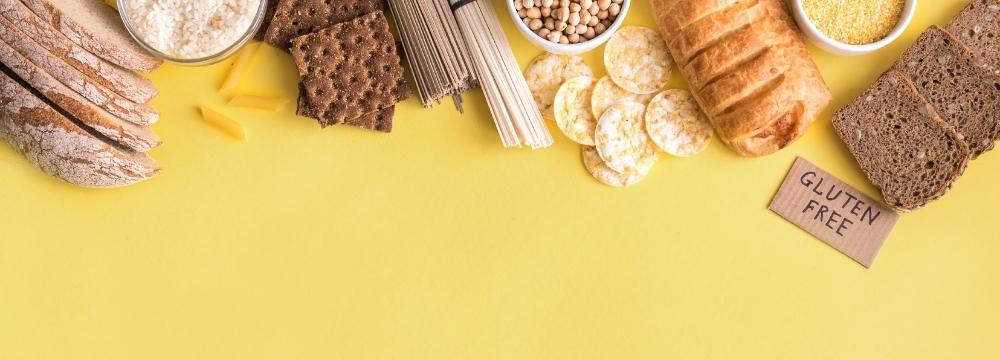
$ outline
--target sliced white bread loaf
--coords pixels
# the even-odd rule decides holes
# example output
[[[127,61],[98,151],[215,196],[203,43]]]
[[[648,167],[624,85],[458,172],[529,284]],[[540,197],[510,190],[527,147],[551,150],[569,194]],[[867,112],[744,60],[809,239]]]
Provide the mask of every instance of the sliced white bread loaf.
[[[20,0],[37,15],[82,48],[112,63],[127,69],[145,72],[152,71],[162,64],[161,60],[151,55],[141,48],[128,34],[117,12],[102,1],[94,0]]]
[[[16,28],[4,18],[0,16],[0,41],[5,42],[40,68],[77,93],[106,110],[110,113],[132,123],[148,126],[159,120],[159,115],[151,105],[137,103],[123,97],[87,76],[58,57],[50,55],[46,49]]]
[[[33,164],[45,172],[68,183],[91,188],[110,188],[130,185],[149,179],[159,171],[157,164],[145,154],[120,149],[81,128],[5,73],[0,72],[0,137]]]
[[[47,99],[56,107],[62,109],[87,126],[117,143],[134,150],[142,152],[148,151],[160,144],[160,140],[149,128],[141,126],[122,120],[87,100],[58,81],[12,48],[4,42],[0,42],[0,60],[9,70],[33,89],[37,91],[38,95]]]
[[[77,45],[49,24],[43,21],[22,3],[18,0],[0,0],[0,14],[34,40],[40,44],[54,56],[59,57],[94,80],[124,97],[138,103],[146,103],[157,95],[157,90],[150,81],[133,72],[110,63],[98,57]]]

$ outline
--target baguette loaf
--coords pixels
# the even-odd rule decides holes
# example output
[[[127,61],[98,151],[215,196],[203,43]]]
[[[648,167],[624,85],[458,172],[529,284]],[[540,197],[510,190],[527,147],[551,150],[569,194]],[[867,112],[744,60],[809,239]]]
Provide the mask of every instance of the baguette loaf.
[[[152,82],[130,71],[112,64],[96,56],[75,44],[51,25],[43,21],[22,3],[18,0],[0,0],[0,12],[10,23],[14,24],[28,36],[39,43],[54,56],[59,57],[92,79],[112,90],[119,95],[138,103],[146,103],[157,95],[157,91]]]
[[[651,0],[655,18],[671,53],[699,104],[709,117],[721,139],[732,149],[741,155],[751,157],[767,155],[782,149],[802,135],[815,118],[826,108],[832,96],[798,34],[797,29],[780,0]]]
[[[38,92],[38,96],[46,98],[57,106],[70,114],[84,124],[99,133],[118,143],[136,151],[145,152],[160,144],[158,137],[146,127],[142,127],[120,119],[88,101],[55,79],[5,43],[0,41],[0,61],[5,65],[5,69],[14,73],[8,76],[16,76],[22,80],[29,86]]]
[[[158,120],[159,115],[150,105],[136,103],[121,96],[77,70],[58,57],[50,55],[43,47],[17,29],[4,18],[0,16],[0,41],[5,42],[40,68],[74,91],[116,116],[133,123],[146,126],[153,124]]]
[[[161,65],[162,61],[143,50],[127,33],[117,12],[102,1],[88,0],[20,0],[38,16],[80,47],[112,63],[127,69],[145,72],[154,70]]]
[[[119,149],[79,127],[5,73],[0,73],[0,135],[12,148],[46,173],[75,185],[92,188],[108,188],[126,186],[149,179],[160,170],[155,162],[145,154]]]

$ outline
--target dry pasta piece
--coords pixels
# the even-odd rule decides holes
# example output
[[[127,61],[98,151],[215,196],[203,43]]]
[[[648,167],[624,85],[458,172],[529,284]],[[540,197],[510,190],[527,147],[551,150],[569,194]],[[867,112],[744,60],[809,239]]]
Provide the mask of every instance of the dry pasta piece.
[[[658,151],[644,130],[643,117],[644,106],[638,103],[626,102],[612,105],[602,116],[598,123],[595,135],[595,145],[600,156],[610,168],[619,173],[626,173],[638,170],[641,166],[644,158],[658,156]]]
[[[560,88],[555,98],[553,109],[557,125],[566,136],[575,142],[584,145],[594,146],[594,134],[597,122],[590,109],[590,104],[594,81],[593,77],[581,76],[567,80]]]
[[[561,55],[545,52],[532,60],[525,71],[525,76],[529,89],[536,104],[544,117],[548,119],[553,119],[552,105],[557,92],[562,84],[568,79],[580,76],[593,76],[593,72],[580,56]]]
[[[591,102],[592,112],[595,118],[600,118],[604,111],[613,104],[619,102],[633,102],[640,103],[645,105],[653,98],[654,94],[638,94],[632,93],[620,87],[611,80],[607,75],[598,80],[594,88]]]
[[[212,109],[205,106],[200,106],[200,110],[202,114],[203,120],[233,137],[238,140],[245,142],[247,137],[245,128],[238,122]]]
[[[667,153],[675,156],[684,157],[696,155],[707,148],[712,138],[713,130],[705,114],[701,112],[693,96],[689,91],[680,89],[671,89],[660,93],[647,105],[645,116],[646,130],[652,141],[661,149]]]
[[[639,94],[649,94],[654,93],[665,86],[669,80],[673,61],[667,49],[665,42],[658,32],[649,28],[638,26],[626,26],[617,31],[607,43],[604,54],[604,62],[609,75],[616,84],[631,92]]]
[[[243,48],[238,55],[220,88],[220,92],[224,94],[231,93],[238,85],[246,68],[260,47],[260,43],[251,43]]]
[[[657,157],[653,156],[644,157],[638,168],[625,174],[617,172],[608,167],[601,158],[596,148],[589,146],[582,146],[581,150],[583,162],[586,169],[595,179],[604,184],[614,187],[623,187],[632,185],[643,179],[649,172],[657,161]]]

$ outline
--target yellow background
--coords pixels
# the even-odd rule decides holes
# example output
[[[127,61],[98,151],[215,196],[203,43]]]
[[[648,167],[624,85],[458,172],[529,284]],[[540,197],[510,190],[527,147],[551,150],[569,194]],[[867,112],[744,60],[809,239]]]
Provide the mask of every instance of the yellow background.
[[[648,178],[630,189],[613,189],[594,182],[581,165],[579,149],[553,128],[556,145],[539,151],[502,149],[479,91],[467,94],[464,116],[447,104],[423,110],[414,97],[399,107],[393,133],[386,135],[345,127],[322,129],[313,121],[293,116],[293,105],[278,114],[226,107],[216,90],[230,62],[203,68],[165,67],[149,75],[162,90],[154,103],[164,117],[154,128],[166,142],[152,154],[166,170],[151,181],[127,189],[94,191],[67,186],[34,169],[6,146],[0,148],[0,352],[0,359],[661,359],[673,358],[860,359],[1000,359],[1000,261],[1000,244],[996,216],[1000,152],[994,151],[975,161],[948,196],[926,208],[903,216],[871,270],[864,268],[765,209],[796,155],[801,155],[871,195],[876,195],[832,130],[827,112],[798,143],[775,155],[759,159],[740,159],[717,141],[704,154],[687,160],[663,156]],[[847,58],[812,51],[836,97],[830,109],[838,109],[865,88],[930,24],[944,24],[965,5],[965,0],[924,0],[906,34],[894,44],[870,56]],[[241,92],[295,97],[297,76],[289,56],[269,47],[255,62]],[[206,103],[240,120],[249,129],[249,143],[237,143],[200,120],[194,106]],[[540,52],[514,31],[508,18],[502,20],[522,66]],[[637,0],[627,23],[652,26],[648,3]],[[597,73],[604,73],[599,49],[585,56]],[[684,86],[676,73],[669,87]]]

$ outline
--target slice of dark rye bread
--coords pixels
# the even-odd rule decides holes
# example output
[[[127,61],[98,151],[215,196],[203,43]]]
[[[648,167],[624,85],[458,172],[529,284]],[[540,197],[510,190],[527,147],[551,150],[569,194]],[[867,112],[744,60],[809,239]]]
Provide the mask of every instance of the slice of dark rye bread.
[[[1000,75],[1000,0],[971,0],[967,6],[945,29],[957,37],[978,56],[981,61],[996,74]]]
[[[956,131],[939,117],[931,106],[918,93],[914,86],[904,74],[895,70],[889,70],[856,99],[834,115],[833,124],[839,136],[853,155],[869,180],[880,190],[887,204],[901,211],[908,211],[921,207],[945,194],[964,171],[971,157],[969,148]]]
[[[893,67],[906,75],[915,85],[920,95],[933,105],[939,116],[954,127],[973,151],[973,158],[992,149],[1000,133],[1000,78],[978,64],[974,55],[956,38],[937,26],[930,26],[904,54]]]
[[[88,188],[110,188],[131,185],[151,178],[159,171],[159,167],[154,160],[145,154],[120,148],[98,134],[81,126],[52,105],[6,71],[0,71],[0,136],[16,151],[21,154],[31,163],[50,175],[69,183]]]

